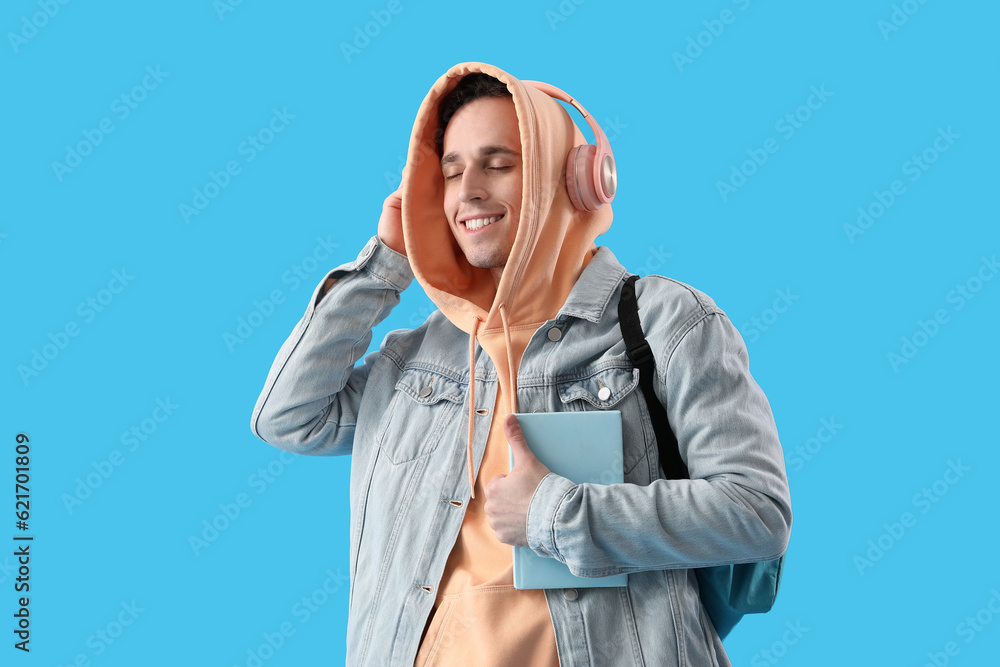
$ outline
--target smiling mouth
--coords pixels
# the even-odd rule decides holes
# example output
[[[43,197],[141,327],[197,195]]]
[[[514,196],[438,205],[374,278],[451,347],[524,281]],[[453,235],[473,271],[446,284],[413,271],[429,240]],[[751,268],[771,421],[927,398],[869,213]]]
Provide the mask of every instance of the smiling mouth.
[[[498,221],[504,217],[504,213],[500,215],[472,218],[466,220],[461,223],[465,226],[468,231],[477,231],[493,223]]]

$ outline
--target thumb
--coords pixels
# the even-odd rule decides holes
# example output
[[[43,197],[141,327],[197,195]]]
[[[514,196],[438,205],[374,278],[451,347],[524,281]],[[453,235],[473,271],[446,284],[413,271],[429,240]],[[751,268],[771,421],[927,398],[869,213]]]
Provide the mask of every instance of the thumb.
[[[510,446],[514,457],[514,465],[524,464],[528,460],[535,458],[527,443],[519,422],[514,414],[508,414],[504,421],[504,429],[505,435]]]

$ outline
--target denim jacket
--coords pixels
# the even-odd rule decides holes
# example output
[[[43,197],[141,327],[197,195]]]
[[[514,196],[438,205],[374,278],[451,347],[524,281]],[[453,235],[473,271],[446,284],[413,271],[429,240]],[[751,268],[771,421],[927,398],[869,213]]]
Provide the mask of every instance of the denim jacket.
[[[552,472],[541,481],[531,499],[526,526],[529,545],[537,554],[564,562],[579,577],[628,573],[628,587],[546,590],[561,666],[730,666],[720,640],[699,599],[694,567],[772,559],[785,552],[791,525],[790,500],[781,447],[768,400],[750,374],[744,341],[725,314],[704,293],[661,275],[641,278],[636,287],[641,320],[657,363],[655,390],[666,408],[691,480],[662,480],[652,422],[618,327],[617,304],[626,271],[607,247],[600,247],[573,287],[557,316],[534,331],[519,365],[516,382],[519,411],[621,410],[623,431],[622,484],[574,483]],[[437,310],[417,329],[394,331],[360,363],[374,327],[388,315],[414,277],[406,257],[389,249],[375,236],[354,260],[327,274],[337,280],[325,295],[318,284],[304,315],[280,349],[252,414],[251,431],[281,450],[312,455],[352,455],[350,487],[350,585],[347,664],[412,666],[443,569],[462,523],[469,492],[466,451],[469,386],[468,337]],[[476,405],[493,406],[499,380],[492,359],[476,345]],[[473,432],[474,462],[481,462],[490,423],[489,409],[481,408]]]

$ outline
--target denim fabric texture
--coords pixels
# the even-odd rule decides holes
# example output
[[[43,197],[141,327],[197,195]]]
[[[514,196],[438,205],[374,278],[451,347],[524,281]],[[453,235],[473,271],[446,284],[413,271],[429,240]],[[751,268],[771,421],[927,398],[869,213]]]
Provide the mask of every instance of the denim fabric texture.
[[[538,554],[565,562],[573,573],[588,578],[628,572],[628,587],[545,591],[561,666],[702,666],[731,665],[701,603],[693,567],[773,559],[785,552],[791,528],[791,506],[781,446],[769,403],[749,371],[746,347],[734,325],[706,294],[661,275],[644,277],[636,286],[642,324],[657,363],[656,392],[666,408],[692,479],[662,480],[652,424],[618,326],[617,304],[626,271],[607,247],[601,247],[581,275],[557,316],[534,332],[517,370],[517,399],[520,412],[616,410],[622,411],[624,484],[574,483],[551,472],[541,481],[531,500],[526,526],[529,546]],[[406,258],[385,246],[373,236],[355,260],[331,271],[315,289],[306,311],[278,353],[252,414],[251,429],[259,438],[283,450],[310,455],[351,455],[350,506],[350,585],[347,665],[412,665],[448,556],[460,529],[470,492],[466,456],[469,385],[468,336],[436,310],[419,328],[389,332],[379,349],[366,355],[374,327],[386,317],[414,278]],[[474,460],[477,472],[487,439],[498,381],[493,361],[476,346]],[[321,285],[331,276],[338,279],[324,296]]]

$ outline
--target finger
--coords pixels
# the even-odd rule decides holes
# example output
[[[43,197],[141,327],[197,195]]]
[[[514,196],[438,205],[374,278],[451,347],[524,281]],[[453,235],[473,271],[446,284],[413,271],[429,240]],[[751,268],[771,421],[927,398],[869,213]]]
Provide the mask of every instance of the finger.
[[[535,458],[527,443],[519,423],[514,415],[510,413],[504,421],[504,429],[507,440],[512,449],[515,465],[526,459]]]
[[[496,489],[496,485],[502,482],[502,480],[506,478],[506,474],[497,474],[492,477],[489,481],[484,488],[484,490],[487,496],[488,497],[493,494]]]
[[[513,439],[518,439],[526,445],[524,438],[523,431],[515,415],[512,413],[507,415],[504,421],[504,431],[509,442]]]

